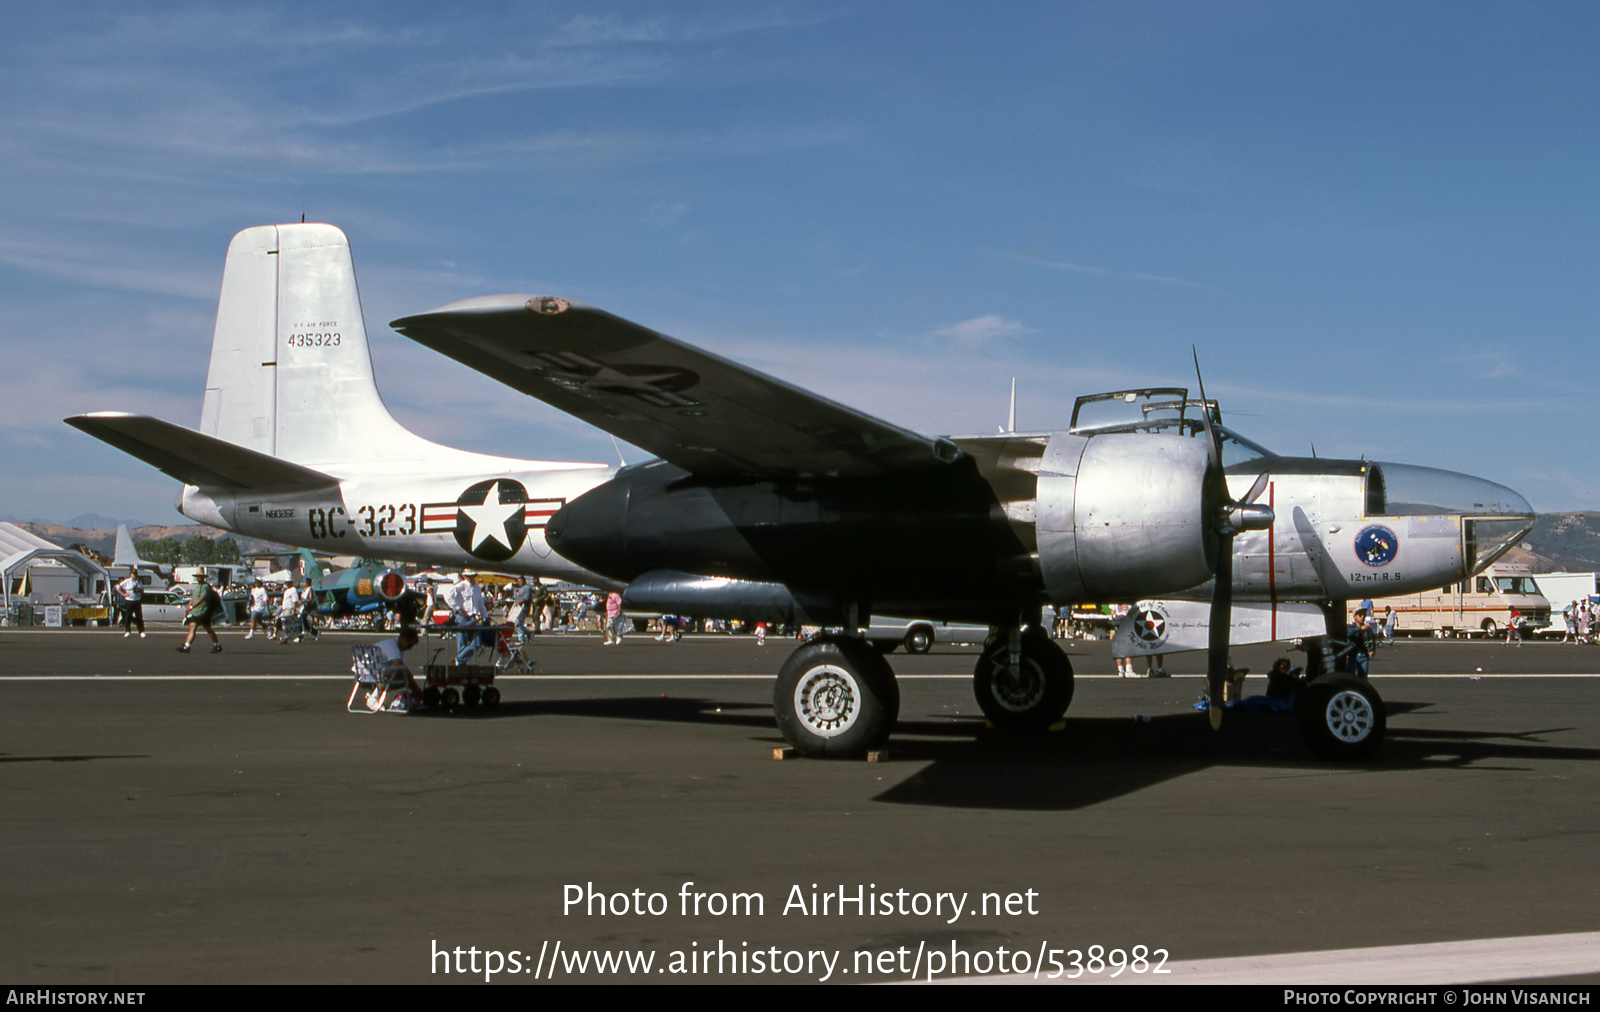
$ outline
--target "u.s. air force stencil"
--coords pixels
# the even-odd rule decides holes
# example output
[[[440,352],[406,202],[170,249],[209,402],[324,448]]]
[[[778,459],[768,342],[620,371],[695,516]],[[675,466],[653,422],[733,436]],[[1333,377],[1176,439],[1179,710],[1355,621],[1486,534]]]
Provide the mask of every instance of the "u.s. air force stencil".
[[[564,503],[564,499],[529,499],[525,486],[511,478],[499,478],[473,484],[463,491],[454,503],[422,503],[421,533],[452,533],[459,546],[474,557],[491,562],[501,562],[510,558],[524,545],[528,528],[543,528],[550,518]]]

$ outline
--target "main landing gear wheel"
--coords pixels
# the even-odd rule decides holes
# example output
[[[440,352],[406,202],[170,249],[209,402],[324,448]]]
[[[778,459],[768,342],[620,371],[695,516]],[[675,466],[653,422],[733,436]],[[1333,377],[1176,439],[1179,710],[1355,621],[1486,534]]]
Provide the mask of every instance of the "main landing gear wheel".
[[[1304,738],[1313,752],[1322,757],[1336,759],[1353,759],[1367,756],[1380,744],[1386,729],[1385,707],[1380,697],[1367,680],[1345,675],[1338,675],[1313,680],[1301,692],[1296,704],[1296,712]]]
[[[774,709],[778,728],[788,742],[804,756],[822,758],[858,757],[885,744],[896,722],[899,705],[898,688],[891,668],[881,655],[859,639],[825,636],[797,649],[782,666],[774,692]]]
[[[1070,661],[1064,651],[1039,627],[1029,627],[1021,637],[1021,671],[1011,671],[1009,663],[1007,637],[1004,633],[991,638],[982,651],[974,671],[974,692],[981,710],[996,727],[1004,730],[1037,731],[1046,729],[1062,717],[1071,703],[1074,691],[1074,676]]]

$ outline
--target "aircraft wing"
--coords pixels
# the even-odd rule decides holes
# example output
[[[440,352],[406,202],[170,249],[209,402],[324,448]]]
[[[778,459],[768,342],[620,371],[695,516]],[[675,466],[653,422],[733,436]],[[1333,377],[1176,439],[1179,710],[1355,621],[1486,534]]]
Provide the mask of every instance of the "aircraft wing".
[[[909,431],[590,306],[551,297],[515,295],[473,299],[395,321],[392,326],[408,337],[702,477],[867,476],[942,466],[961,456],[954,444]]]
[[[337,484],[335,477],[152,417],[116,412],[99,412],[66,418],[66,423],[102,440],[189,485],[248,490],[294,491]]]

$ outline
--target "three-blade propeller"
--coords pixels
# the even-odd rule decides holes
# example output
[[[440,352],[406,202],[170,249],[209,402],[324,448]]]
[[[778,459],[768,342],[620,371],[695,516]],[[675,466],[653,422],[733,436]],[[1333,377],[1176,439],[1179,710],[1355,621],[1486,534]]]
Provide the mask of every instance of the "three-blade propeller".
[[[1207,512],[1207,527],[1218,540],[1213,595],[1209,617],[1207,664],[1209,721],[1213,729],[1221,728],[1223,686],[1228,672],[1233,584],[1233,542],[1236,535],[1244,531],[1269,529],[1275,519],[1272,508],[1254,503],[1267,486],[1270,473],[1263,471],[1242,499],[1234,500],[1229,493],[1223,466],[1221,434],[1213,427],[1198,360],[1198,352],[1193,350],[1200,394],[1201,420],[1208,446],[1209,462],[1206,472],[1204,501]]]

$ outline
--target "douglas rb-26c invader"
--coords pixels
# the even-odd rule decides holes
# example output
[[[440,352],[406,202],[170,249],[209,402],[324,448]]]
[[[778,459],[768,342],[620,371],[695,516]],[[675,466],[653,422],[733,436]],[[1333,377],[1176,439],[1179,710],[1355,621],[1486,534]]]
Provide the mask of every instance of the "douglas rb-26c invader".
[[[1145,600],[1139,649],[1207,646],[1215,698],[1231,640],[1310,637],[1315,679],[1301,701],[1314,747],[1356,755],[1383,735],[1383,704],[1367,682],[1326,671],[1321,635],[1343,625],[1344,599],[1436,587],[1480,571],[1532,528],[1532,508],[1511,489],[1466,475],[1401,465],[1277,456],[1222,427],[1220,415],[1182,390],[1135,391],[1081,399],[1065,431],[929,438],[608,314],[555,296],[478,297],[395,322],[404,335],[659,456],[627,467],[511,459],[449,449],[410,433],[387,413],[375,386],[347,238],[332,225],[300,224],[247,228],[229,246],[199,431],[146,416],[99,412],[67,421],[182,481],[178,507],[189,518],[242,534],[346,554],[525,573],[623,590],[628,607],[679,614],[815,624],[837,630],[803,643],[782,665],[773,700],[782,735],[807,756],[858,755],[883,744],[895,726],[899,696],[890,663],[856,635],[874,613],[984,623],[994,629],[973,673],[978,704],[997,727],[1027,730],[1057,722],[1074,695],[1070,660],[1039,625],[1042,607],[1088,601]]]

